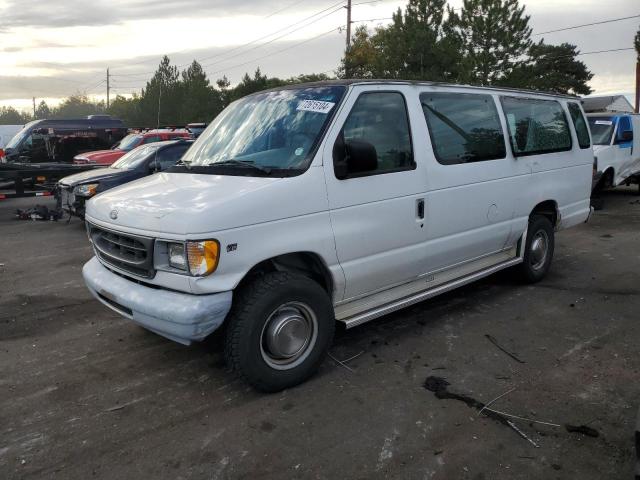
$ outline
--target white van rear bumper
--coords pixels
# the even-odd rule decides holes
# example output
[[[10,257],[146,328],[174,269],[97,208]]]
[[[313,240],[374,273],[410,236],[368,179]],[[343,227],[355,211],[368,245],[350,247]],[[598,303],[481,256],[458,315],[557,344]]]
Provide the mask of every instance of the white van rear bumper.
[[[194,341],[202,340],[220,326],[231,308],[232,292],[230,291],[209,295],[196,295],[148,287],[131,281],[108,270],[94,257],[83,266],[83,277],[88,288],[99,301],[111,309],[150,330],[177,342],[187,345]]]

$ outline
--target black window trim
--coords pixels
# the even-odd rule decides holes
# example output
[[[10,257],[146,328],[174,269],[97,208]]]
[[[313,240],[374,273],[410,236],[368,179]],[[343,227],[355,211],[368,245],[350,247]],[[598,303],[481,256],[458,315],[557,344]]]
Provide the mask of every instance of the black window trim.
[[[418,96],[420,103],[420,107],[423,113],[428,130],[431,144],[431,149],[436,159],[439,164],[445,166],[466,165],[479,163],[487,161],[502,160],[507,158],[507,143],[505,140],[505,133],[500,116],[500,112],[496,103],[494,96],[488,93],[464,92],[451,91],[447,90],[443,91],[430,91],[421,91]],[[489,157],[474,161],[453,163],[444,163],[434,147],[434,144],[432,128],[429,121],[424,113],[422,98],[421,98],[423,94],[457,94],[467,96],[472,96],[489,97],[493,104],[502,136],[503,144],[504,142],[504,155],[502,156]]]
[[[411,125],[411,120],[409,112],[407,99],[404,93],[400,90],[367,90],[359,93],[355,99],[349,112],[345,120],[342,124],[338,132],[334,145],[343,133],[344,127],[350,117],[354,107],[360,98],[361,96],[369,94],[388,93],[392,93],[399,94],[404,104],[406,117],[408,126],[411,151],[411,162],[410,167],[396,168],[382,171],[360,172],[349,174],[343,178],[338,178],[335,174],[335,162],[332,157],[332,162],[334,166],[334,177],[339,180],[344,180],[387,174],[403,172],[416,170],[417,166],[415,158],[415,151],[413,143],[413,135]]]
[[[573,150],[573,141],[568,122],[566,116],[566,112],[562,105],[558,100],[542,99],[534,97],[526,97],[506,95],[501,95],[500,98],[502,110],[505,118],[508,134],[509,132],[509,143],[514,158],[530,156],[566,152]],[[503,100],[507,98],[521,100],[531,100],[543,102],[550,102],[558,104],[563,113],[563,119],[569,133],[569,147],[550,150],[538,150],[522,153],[516,153],[515,148],[514,150],[512,139],[509,123],[507,119],[507,114],[505,111],[504,101]]]
[[[579,103],[574,101],[567,101],[566,103],[568,111],[572,121],[573,129],[576,135],[576,139],[578,143],[578,147],[582,150],[592,147],[592,142],[591,133],[589,129],[588,120],[585,115]],[[580,143],[580,139],[578,138],[578,134],[575,122],[571,114],[571,110],[570,105],[574,105],[578,108],[579,112],[582,117],[585,124],[589,138],[589,144],[583,147]]]

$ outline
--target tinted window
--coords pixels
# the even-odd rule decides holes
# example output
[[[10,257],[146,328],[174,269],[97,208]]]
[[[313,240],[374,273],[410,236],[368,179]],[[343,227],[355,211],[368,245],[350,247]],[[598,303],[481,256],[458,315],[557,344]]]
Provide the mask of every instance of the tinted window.
[[[343,127],[343,135],[346,145],[351,141],[366,142],[374,146],[377,154],[377,168],[371,171],[372,174],[409,169],[414,169],[409,123],[404,98],[399,92],[374,92],[361,94],[356,101]]]
[[[568,106],[569,110],[571,116],[578,140],[580,148],[586,148],[590,147],[590,139],[589,132],[586,121],[578,104],[572,102],[568,102]]]
[[[502,97],[502,103],[509,131],[510,141],[514,154],[518,156],[566,151],[571,149],[571,139],[566,117],[559,102],[551,100],[543,100],[513,97]]]
[[[156,161],[158,165],[157,169],[162,171],[174,165],[183,155],[187,149],[189,145],[180,145],[177,146],[165,148],[158,152]]]
[[[504,137],[495,103],[492,97],[488,95],[452,93],[433,93],[421,93],[420,98],[424,114],[428,124],[432,144],[436,158],[441,164],[448,165],[504,158],[506,154]]]
[[[620,117],[619,119],[617,131],[617,143],[625,143],[625,141],[622,137],[623,132],[633,131],[632,129],[631,122],[630,118],[625,116],[626,117]]]

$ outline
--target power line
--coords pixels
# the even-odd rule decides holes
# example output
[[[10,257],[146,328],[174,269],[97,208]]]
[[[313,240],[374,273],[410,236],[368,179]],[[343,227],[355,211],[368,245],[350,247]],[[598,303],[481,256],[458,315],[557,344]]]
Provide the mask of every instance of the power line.
[[[288,9],[298,5],[306,0],[299,0],[295,2],[270,14],[262,18],[266,19],[270,18]]]
[[[638,18],[640,17],[640,15],[632,15],[634,16],[629,16],[596,22],[557,29],[544,32],[536,33],[533,34],[534,36],[565,31],[586,27],[591,26],[616,22],[629,19]]]
[[[635,48],[634,47],[631,47],[627,48],[621,48],[605,50],[595,51],[577,53],[575,56],[594,54],[606,53],[624,51],[635,50]],[[574,55],[569,55],[572,56]]]

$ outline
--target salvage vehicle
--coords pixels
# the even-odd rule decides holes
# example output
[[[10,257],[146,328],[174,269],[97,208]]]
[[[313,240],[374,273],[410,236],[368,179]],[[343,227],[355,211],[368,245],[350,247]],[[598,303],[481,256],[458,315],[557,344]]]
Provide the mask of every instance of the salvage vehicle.
[[[74,157],[73,163],[81,165],[87,164],[107,166],[112,164],[127,153],[141,145],[181,138],[187,139],[192,137],[187,130],[182,129],[178,130],[157,129],[140,132],[132,133],[123,138],[120,142],[116,143],[111,149],[87,152]]]
[[[69,163],[79,153],[107,147],[120,140],[126,135],[127,129],[121,120],[105,115],[91,115],[85,118],[74,119],[35,120],[25,125],[23,129],[14,136],[0,153],[0,163]]]
[[[589,126],[593,140],[593,147],[597,166],[594,187],[601,189],[609,188],[624,184],[640,184],[640,115],[634,114],[598,114],[587,114]]]
[[[84,217],[86,201],[97,194],[115,187],[164,170],[176,164],[194,141],[181,139],[180,140],[164,141],[140,146],[127,153],[108,168],[93,169],[65,177],[58,182],[55,191],[58,207],[72,215]]]
[[[554,251],[554,232],[585,222],[589,218],[593,152],[579,98],[523,91],[402,81],[341,80],[283,87],[250,95],[233,102],[219,114],[174,168],[98,195],[87,204],[86,226],[95,255],[82,269],[85,283],[98,301],[147,329],[186,345],[203,339],[224,324],[225,356],[231,367],[258,390],[277,391],[303,382],[318,368],[332,342],[336,321],[351,328],[512,266],[528,282],[540,281],[549,269]]]

